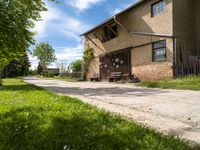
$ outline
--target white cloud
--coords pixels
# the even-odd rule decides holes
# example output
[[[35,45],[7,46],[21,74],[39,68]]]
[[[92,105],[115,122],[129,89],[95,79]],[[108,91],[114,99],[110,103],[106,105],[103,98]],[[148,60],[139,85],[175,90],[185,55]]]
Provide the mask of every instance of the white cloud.
[[[71,61],[79,59],[81,59],[83,55],[83,45],[81,44],[79,45],[78,45],[74,47],[66,47],[62,48],[62,50],[58,52],[56,52],[56,56],[58,60],[66,60]]]
[[[112,10],[111,11],[110,13],[112,16],[120,12],[129,7],[138,1],[140,0],[133,0],[129,3],[125,3],[127,4],[121,3],[123,4],[119,7]]]
[[[114,9],[111,13],[111,15],[114,15],[122,11],[124,9],[120,8],[118,8]]]
[[[54,34],[56,34],[52,32],[56,32],[59,34],[64,35],[69,39],[73,39],[78,42],[80,42],[81,39],[79,35],[83,32],[90,28],[90,26],[78,19],[73,17],[66,13],[61,11],[61,10],[54,8],[48,5],[47,4],[48,10],[47,12],[42,12],[41,14],[42,18],[41,21],[38,21],[34,23],[36,24],[34,30],[35,31],[38,33],[36,37],[37,39],[41,39],[46,37],[53,33]]]
[[[76,8],[82,11],[88,9],[93,5],[99,4],[100,3],[104,1],[105,0],[69,0],[71,1],[68,0],[65,2]]]
[[[89,29],[90,27],[90,26],[82,22],[81,21],[74,18],[68,17],[68,19],[63,20],[61,26],[60,24],[60,29],[62,32],[66,37],[71,38],[77,41],[78,42],[80,42],[81,41],[80,34]]]
[[[59,18],[58,13],[57,15],[57,10],[50,7],[49,6],[49,11],[45,12],[42,12],[41,14],[41,18],[43,18],[39,21],[35,22],[35,25],[34,32],[35,30],[40,38],[45,37],[47,36],[48,32],[46,32],[46,31],[49,26],[50,25],[56,20]]]

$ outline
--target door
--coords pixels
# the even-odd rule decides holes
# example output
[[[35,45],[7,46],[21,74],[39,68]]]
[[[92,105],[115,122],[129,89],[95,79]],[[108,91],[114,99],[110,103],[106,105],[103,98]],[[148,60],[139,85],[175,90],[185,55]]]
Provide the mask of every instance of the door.
[[[110,72],[110,60],[108,59],[111,59],[107,56],[103,56],[105,57],[101,57],[100,60],[100,76],[101,80],[108,80]]]
[[[100,58],[100,76],[102,80],[108,80],[112,73],[116,72],[120,72],[122,75],[125,74],[131,74],[131,50],[132,49],[129,48],[125,49],[113,52],[106,55]]]

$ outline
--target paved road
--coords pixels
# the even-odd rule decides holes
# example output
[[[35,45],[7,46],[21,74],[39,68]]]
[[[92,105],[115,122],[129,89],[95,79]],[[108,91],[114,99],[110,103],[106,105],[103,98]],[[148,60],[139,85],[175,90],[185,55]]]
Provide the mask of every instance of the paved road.
[[[35,77],[24,78],[26,82],[45,88],[58,94],[66,95],[78,98],[85,102],[99,107],[111,112],[118,113],[122,115],[132,119],[140,123],[156,129],[162,132],[169,134],[177,135],[184,138],[194,141],[200,144],[200,92],[195,91],[175,90],[154,89],[144,88],[137,87],[132,84],[121,84],[103,83],[81,82],[69,82],[54,80],[49,80],[39,79]]]

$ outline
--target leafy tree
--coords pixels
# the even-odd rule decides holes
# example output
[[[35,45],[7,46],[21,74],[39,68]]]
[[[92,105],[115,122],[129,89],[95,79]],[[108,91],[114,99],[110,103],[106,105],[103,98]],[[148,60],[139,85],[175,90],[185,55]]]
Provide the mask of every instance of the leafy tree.
[[[41,65],[43,69],[47,67],[49,65],[56,60],[55,53],[55,51],[49,43],[47,43],[43,42],[43,43],[38,44],[33,51],[33,53],[32,51],[33,56],[37,57],[37,58],[39,61],[39,65]]]
[[[75,61],[70,64],[70,68],[72,71],[73,72],[82,72],[83,70],[83,64],[82,60],[79,60]]]
[[[4,76],[9,77],[14,77],[28,75],[29,71],[30,64],[29,59],[27,54],[26,54],[19,59],[11,61],[8,66],[4,69],[3,74],[4,72]]]
[[[34,38],[35,33],[31,30],[34,26],[34,21],[36,21],[40,19],[40,12],[42,11],[46,11],[45,4],[42,0],[0,0],[0,54],[0,85],[2,82],[1,75],[4,68],[9,62],[15,59],[17,59],[25,53],[30,45],[35,43],[34,42]]]
[[[29,75],[33,76],[36,75],[37,75],[37,70],[36,69],[34,70],[30,69],[29,71]]]
[[[23,75],[28,75],[29,74],[29,70],[31,66],[31,63],[30,62],[27,54],[26,54],[20,59],[20,63],[22,67],[21,74],[21,75],[25,76]]]

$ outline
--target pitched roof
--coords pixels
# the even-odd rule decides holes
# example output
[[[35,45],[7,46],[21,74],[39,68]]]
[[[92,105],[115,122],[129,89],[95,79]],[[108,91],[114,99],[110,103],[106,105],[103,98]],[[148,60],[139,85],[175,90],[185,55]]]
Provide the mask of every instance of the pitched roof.
[[[125,13],[129,11],[137,6],[147,0],[138,0],[138,1],[126,9],[116,14],[110,18],[101,23],[89,30],[83,33],[81,36],[83,36],[90,33],[95,30],[104,25],[110,21],[114,20],[114,16],[120,16],[120,15]]]

